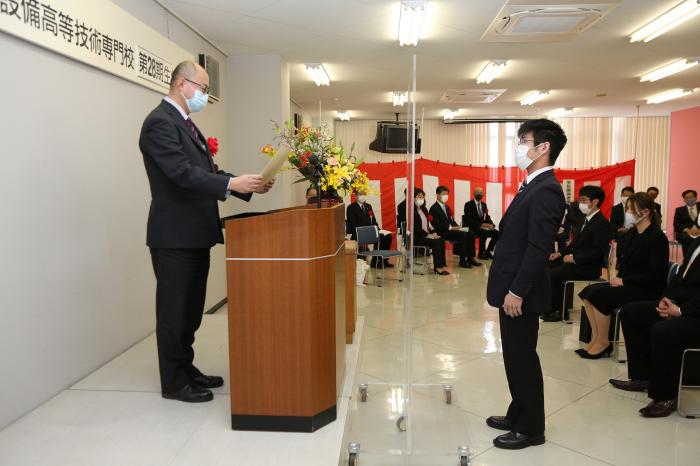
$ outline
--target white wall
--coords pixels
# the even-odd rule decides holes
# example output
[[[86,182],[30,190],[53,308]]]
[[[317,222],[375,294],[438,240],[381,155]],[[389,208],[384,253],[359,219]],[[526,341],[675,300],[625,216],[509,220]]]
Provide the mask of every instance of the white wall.
[[[78,380],[154,331],[154,282],[148,251],[145,245],[145,228],[150,195],[137,140],[143,118],[163,98],[160,94],[1,33],[0,55],[9,66],[0,75],[0,89],[5,90],[1,115],[3,165],[0,174],[0,216],[4,219],[0,235],[3,276],[0,284],[0,367],[6,379],[0,387],[0,428],[4,426]],[[115,2],[166,36],[194,54],[205,50],[225,64],[225,58],[155,4],[141,0],[120,0]],[[194,118],[206,134],[220,137],[223,152],[227,151],[227,106],[218,103]],[[217,247],[213,256],[207,305],[225,297],[222,247]],[[227,166],[225,153],[218,163]]]

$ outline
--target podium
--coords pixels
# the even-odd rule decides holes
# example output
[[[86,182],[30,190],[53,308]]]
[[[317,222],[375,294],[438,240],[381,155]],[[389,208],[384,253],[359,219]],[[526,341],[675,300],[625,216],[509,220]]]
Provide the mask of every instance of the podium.
[[[311,205],[273,211],[265,214],[225,220],[227,274],[229,347],[232,429],[237,430],[312,432],[336,420],[336,400],[342,385],[345,366],[345,314],[344,205],[318,209]]]

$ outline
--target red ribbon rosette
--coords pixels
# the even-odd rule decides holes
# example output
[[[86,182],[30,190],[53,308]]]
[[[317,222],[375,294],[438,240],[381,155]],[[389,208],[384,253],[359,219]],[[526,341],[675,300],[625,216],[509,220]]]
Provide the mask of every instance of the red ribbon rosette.
[[[207,137],[207,142],[210,153],[214,156],[218,153],[219,143],[217,138],[213,137]]]

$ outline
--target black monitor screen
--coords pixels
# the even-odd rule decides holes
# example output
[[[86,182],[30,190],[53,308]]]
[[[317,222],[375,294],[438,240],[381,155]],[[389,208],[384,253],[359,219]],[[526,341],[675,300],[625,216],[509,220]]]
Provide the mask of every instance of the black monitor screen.
[[[409,147],[409,143],[407,135],[408,129],[406,126],[385,126],[385,132],[386,143],[385,148],[388,151],[398,150],[403,151],[407,151]],[[416,129],[415,137],[418,138],[418,130]]]

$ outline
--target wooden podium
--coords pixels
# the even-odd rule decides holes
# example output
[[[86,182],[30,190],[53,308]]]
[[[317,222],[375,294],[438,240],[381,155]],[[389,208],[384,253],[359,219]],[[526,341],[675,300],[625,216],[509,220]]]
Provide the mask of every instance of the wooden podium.
[[[311,205],[269,212],[265,214],[225,220],[226,242],[230,375],[232,429],[239,430],[313,432],[336,419],[336,400],[342,385],[345,366],[345,338],[344,205],[318,209]]]

